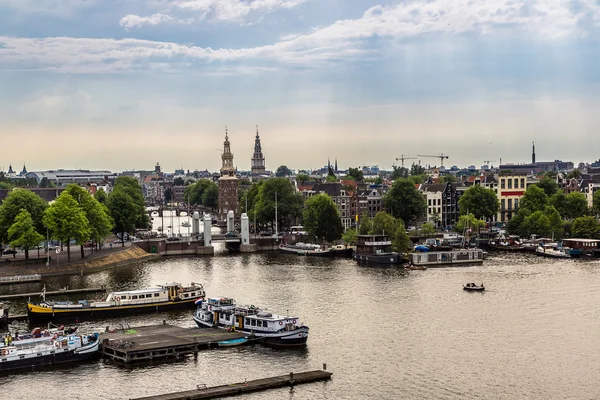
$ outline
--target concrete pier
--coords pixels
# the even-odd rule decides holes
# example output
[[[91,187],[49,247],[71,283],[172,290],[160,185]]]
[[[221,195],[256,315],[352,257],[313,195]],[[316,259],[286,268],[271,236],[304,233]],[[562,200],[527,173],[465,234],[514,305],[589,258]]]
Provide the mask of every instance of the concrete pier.
[[[331,379],[332,373],[326,371],[316,370],[311,371],[278,376],[235,383],[227,385],[208,387],[204,385],[197,385],[197,389],[174,393],[138,398],[132,400],[178,400],[209,399],[232,396],[247,393],[261,391],[295,385],[327,380]]]
[[[63,289],[55,291],[46,291],[45,294],[47,296],[62,295],[77,294],[90,293],[105,292],[107,287],[103,286],[99,288],[92,288],[70,289]],[[29,293],[24,293],[14,294],[0,295],[0,300],[5,300],[21,298],[38,297],[42,295],[42,292],[33,292]]]

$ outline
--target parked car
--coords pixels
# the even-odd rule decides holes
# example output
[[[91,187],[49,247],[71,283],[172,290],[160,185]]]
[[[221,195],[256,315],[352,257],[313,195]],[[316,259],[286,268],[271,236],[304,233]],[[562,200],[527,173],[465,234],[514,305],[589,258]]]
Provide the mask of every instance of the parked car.
[[[228,237],[235,237],[237,236],[236,232],[230,231],[228,232],[226,232],[225,235],[226,239]]]
[[[17,250],[13,249],[7,249],[3,250],[2,254],[5,255],[15,255],[17,254]]]

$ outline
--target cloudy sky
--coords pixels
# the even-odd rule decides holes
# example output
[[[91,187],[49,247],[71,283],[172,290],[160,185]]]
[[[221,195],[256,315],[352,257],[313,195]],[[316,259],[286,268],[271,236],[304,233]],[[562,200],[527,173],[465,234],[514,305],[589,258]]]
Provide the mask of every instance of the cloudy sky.
[[[275,0],[0,0],[0,168],[7,169],[9,162],[20,169],[25,161],[29,170],[57,168],[150,169],[158,160],[165,169],[218,169],[226,124],[238,169],[249,169],[256,127],[258,123],[268,169],[284,164],[292,168],[318,167],[337,157],[340,167],[376,164],[389,169],[397,157],[445,153],[451,156],[446,165],[481,165],[484,161],[529,162],[532,141],[536,142],[537,160],[594,161],[600,157],[600,0]],[[422,158],[423,163],[437,164],[436,159]]]

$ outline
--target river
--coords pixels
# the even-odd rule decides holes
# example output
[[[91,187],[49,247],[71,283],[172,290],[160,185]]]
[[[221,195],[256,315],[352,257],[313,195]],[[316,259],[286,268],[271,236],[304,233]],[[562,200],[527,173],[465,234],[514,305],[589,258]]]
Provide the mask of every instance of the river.
[[[95,399],[121,399],[191,389],[202,382],[208,385],[229,383],[297,371],[320,369],[324,362],[333,374],[333,381],[297,386],[292,393],[288,388],[248,395],[244,399],[429,399],[598,398],[600,371],[600,261],[548,260],[529,255],[495,254],[483,266],[436,268],[402,274],[400,270],[359,266],[350,259],[319,259],[264,253],[259,254],[194,258],[172,258],[84,276],[53,278],[45,282],[49,288],[108,285],[111,289],[140,288],[171,281],[203,283],[208,296],[224,295],[234,297],[241,303],[265,306],[274,311],[296,313],[311,329],[307,347],[300,350],[275,350],[259,345],[237,348],[201,351],[198,358],[131,369],[119,368],[101,361],[46,371],[22,373],[0,377],[0,397],[14,400],[40,398]],[[160,322],[165,318],[168,323],[193,327],[192,311],[84,324],[100,329],[107,325],[129,324],[133,326]],[[467,282],[484,283],[487,290],[483,293],[464,292],[461,285]],[[0,288],[4,293],[40,289],[36,284]],[[10,306],[24,307],[24,301]]]

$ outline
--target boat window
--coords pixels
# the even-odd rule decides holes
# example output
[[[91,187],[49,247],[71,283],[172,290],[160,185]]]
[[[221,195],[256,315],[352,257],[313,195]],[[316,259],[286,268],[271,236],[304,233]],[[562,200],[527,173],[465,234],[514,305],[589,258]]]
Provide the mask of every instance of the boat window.
[[[159,297],[160,294],[159,293],[155,293],[154,296],[155,297]]]
[[[139,297],[137,295],[133,295],[132,294],[131,299],[136,299]]]
[[[145,298],[146,297],[147,298],[151,298],[152,296],[152,294],[146,294]]]
[[[250,324],[250,320],[251,319],[247,318],[245,320],[245,325],[249,325]]]
[[[256,326],[256,320],[252,319],[251,321],[251,325],[254,326]]]
[[[194,292],[193,292],[189,295],[194,296],[197,294]]]
[[[186,292],[183,296],[184,298],[188,298],[189,296]]]
[[[263,327],[267,327],[268,326],[268,322],[267,321],[263,321]]]

